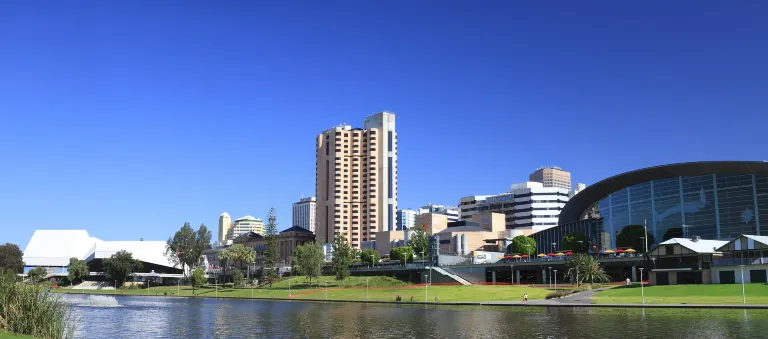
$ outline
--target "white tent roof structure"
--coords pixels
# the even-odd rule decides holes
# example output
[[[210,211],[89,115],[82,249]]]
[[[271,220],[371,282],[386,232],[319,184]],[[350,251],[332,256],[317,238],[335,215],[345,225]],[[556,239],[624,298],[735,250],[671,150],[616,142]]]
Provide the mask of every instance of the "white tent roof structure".
[[[24,251],[23,259],[26,266],[59,267],[68,266],[69,259],[74,257],[87,262],[96,259],[108,258],[115,253],[121,250],[125,250],[131,253],[135,259],[145,262],[168,267],[175,267],[165,255],[167,244],[163,241],[104,241],[90,236],[86,230],[36,230]]]

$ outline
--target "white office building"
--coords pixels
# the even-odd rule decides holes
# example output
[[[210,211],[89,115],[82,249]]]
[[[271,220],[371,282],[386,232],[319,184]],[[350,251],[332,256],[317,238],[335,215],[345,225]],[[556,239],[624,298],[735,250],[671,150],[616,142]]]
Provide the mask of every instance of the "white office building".
[[[306,198],[303,198],[298,202],[292,204],[292,216],[293,226],[298,226],[314,233],[316,224],[315,218],[316,216],[316,197],[310,197]]]
[[[415,210],[406,209],[402,209],[397,211],[397,230],[402,230],[415,228],[413,227],[416,226],[416,218],[419,212]]]
[[[442,205],[428,204],[429,205],[422,206],[419,210],[419,214],[433,213],[436,214],[442,214],[447,216],[449,222],[459,221],[460,215],[459,208],[454,206],[446,206]]]
[[[234,225],[230,229],[228,239],[232,240],[238,237],[238,236],[252,232],[262,235],[266,234],[265,233],[265,226],[262,220],[249,215],[235,220]]]
[[[544,183],[534,182],[526,182],[511,185],[511,189],[507,192],[501,194],[489,196],[468,196],[460,199],[461,219],[470,219],[473,215],[481,212],[488,211],[505,214],[506,229],[524,229],[543,230],[557,225],[559,213],[573,194],[568,189],[556,187],[544,187]]]

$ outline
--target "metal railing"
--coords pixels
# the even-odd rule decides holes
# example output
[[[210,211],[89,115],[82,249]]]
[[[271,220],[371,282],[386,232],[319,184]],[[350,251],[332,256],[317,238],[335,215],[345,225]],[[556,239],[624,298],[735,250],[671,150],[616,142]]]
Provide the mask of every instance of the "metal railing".
[[[768,264],[768,257],[760,257],[758,258],[741,258],[719,259],[715,259],[711,262],[713,266],[726,266],[749,265],[753,265]]]

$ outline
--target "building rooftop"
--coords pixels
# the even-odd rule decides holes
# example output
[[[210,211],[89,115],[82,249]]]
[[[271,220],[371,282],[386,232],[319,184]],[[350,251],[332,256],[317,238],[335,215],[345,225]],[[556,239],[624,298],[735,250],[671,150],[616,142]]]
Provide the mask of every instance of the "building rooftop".
[[[299,226],[293,226],[291,227],[280,232],[279,232],[280,234],[290,232],[301,232],[310,233],[312,232],[308,230]]]
[[[729,242],[727,241],[713,240],[699,239],[695,241],[691,239],[685,238],[674,238],[663,242],[658,245],[669,245],[678,244],[692,251],[699,253],[717,253],[719,248],[723,246]]]
[[[445,234],[459,232],[491,232],[486,229],[477,226],[473,226],[469,225],[471,226],[461,226],[449,227],[436,234]]]

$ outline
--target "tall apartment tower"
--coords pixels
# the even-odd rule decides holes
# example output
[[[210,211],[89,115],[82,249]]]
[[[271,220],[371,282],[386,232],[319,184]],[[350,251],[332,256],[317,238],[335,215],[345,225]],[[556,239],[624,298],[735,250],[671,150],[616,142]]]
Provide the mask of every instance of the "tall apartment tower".
[[[545,188],[555,187],[556,188],[561,188],[571,190],[571,173],[563,170],[561,168],[552,166],[553,167],[545,167],[539,168],[529,176],[529,181],[542,183]]]
[[[397,196],[397,135],[395,131],[395,115],[390,112],[382,112],[367,117],[364,121],[362,129],[348,126],[339,126],[325,131],[317,136],[316,153],[316,233],[318,241],[322,243],[331,243],[337,234],[345,234],[351,246],[355,248],[361,248],[375,241],[375,232],[395,230],[396,226]]]
[[[219,243],[223,243],[226,241],[230,228],[232,224],[230,215],[225,212],[220,215],[218,225],[218,239]]]
[[[315,218],[316,218],[316,197],[309,197],[307,198],[302,198],[299,202],[293,203],[292,210],[293,226],[299,226],[314,233],[316,226]]]

